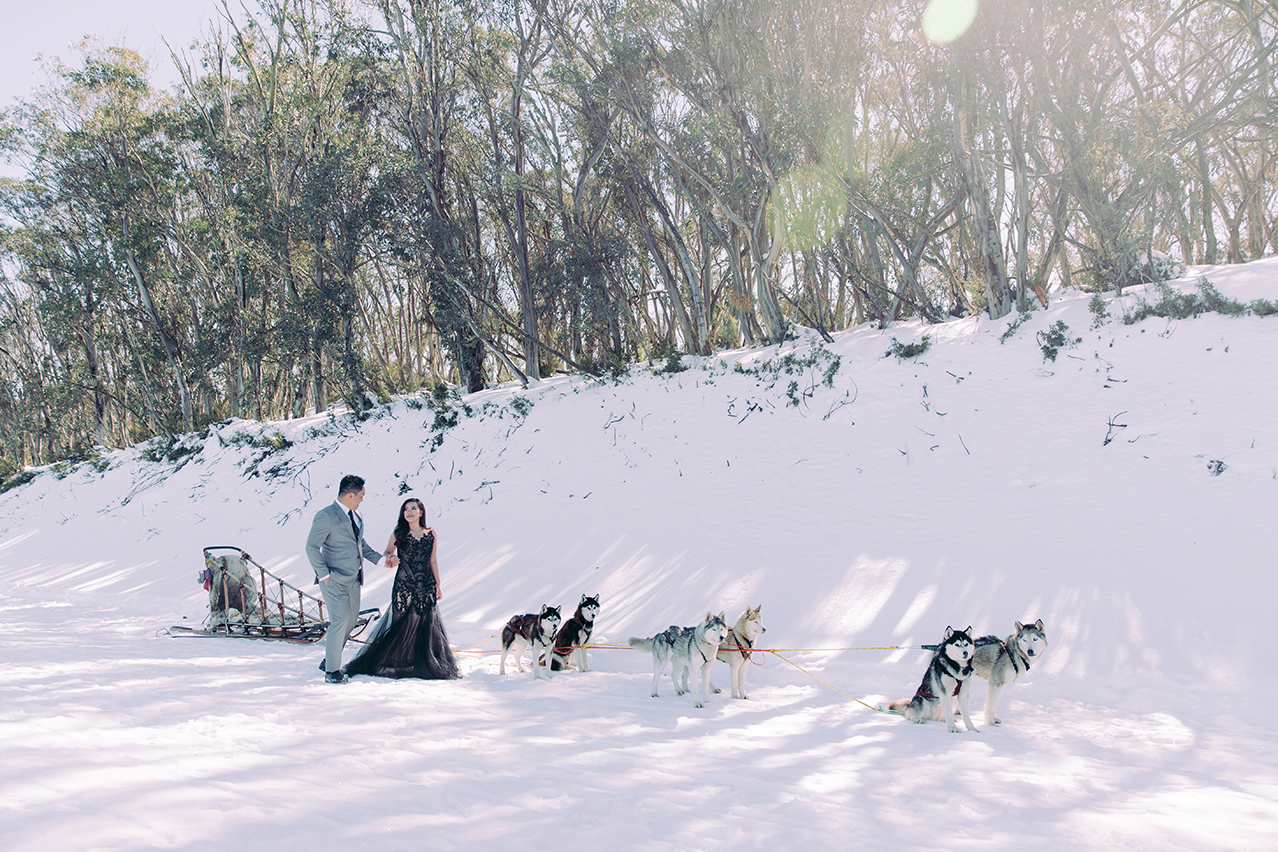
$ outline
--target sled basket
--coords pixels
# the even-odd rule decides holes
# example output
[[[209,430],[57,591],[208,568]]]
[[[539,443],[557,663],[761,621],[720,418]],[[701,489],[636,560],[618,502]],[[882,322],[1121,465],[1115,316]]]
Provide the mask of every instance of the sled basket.
[[[323,599],[304,592],[261,566],[244,550],[232,546],[208,546],[203,549],[205,565],[198,578],[209,593],[209,613],[200,628],[176,626],[169,629],[185,635],[220,636],[274,640],[310,644],[323,639],[329,623],[325,618]],[[381,612],[375,608],[360,611],[352,637],[359,635]]]

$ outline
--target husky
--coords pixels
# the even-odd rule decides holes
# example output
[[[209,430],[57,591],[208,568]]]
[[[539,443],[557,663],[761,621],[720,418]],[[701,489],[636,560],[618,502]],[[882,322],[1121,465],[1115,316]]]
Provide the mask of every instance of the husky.
[[[552,607],[543,605],[539,613],[530,613],[512,617],[502,630],[502,648],[500,674],[504,675],[507,653],[513,653],[513,658],[518,672],[523,673],[521,659],[525,648],[532,648],[532,668],[535,679],[540,679],[540,667],[538,661],[542,655],[552,649],[555,635],[561,623],[560,607]],[[551,678],[549,669],[546,677]]]
[[[748,607],[737,620],[718,649],[716,659],[727,663],[730,668],[730,687],[732,699],[748,699],[744,685],[745,677],[753,647],[759,635],[767,631],[760,618],[761,605],[752,609]],[[711,678],[710,687],[714,693],[721,693],[720,689],[715,687]]]
[[[985,725],[1000,725],[1001,721],[997,716],[997,705],[1004,690],[1029,671],[1031,662],[1039,658],[1047,649],[1048,642],[1042,620],[1038,619],[1033,625],[1023,625],[1020,621],[1015,622],[1015,632],[1004,641],[994,636],[982,637],[976,640],[972,666],[976,674],[989,681],[985,710]]]
[[[889,706],[889,711],[904,715],[907,720],[917,723],[944,718],[950,732],[959,733],[952,710],[951,696],[956,696],[965,726],[974,733],[978,730],[972,723],[968,705],[973,672],[971,661],[976,650],[971,635],[971,626],[964,631],[956,631],[947,625],[943,641],[937,646],[919,687],[912,699],[893,701]]]
[[[581,600],[572,617],[565,621],[554,636],[553,653],[546,655],[546,663],[552,670],[565,670],[574,666],[574,653],[576,669],[583,672],[589,671],[586,647],[592,634],[595,619],[600,607],[600,595],[589,597],[583,594]]]
[[[677,695],[683,695],[689,691],[689,675],[694,667],[700,671],[700,677],[695,703],[696,708],[704,708],[711,669],[716,659],[719,647],[729,632],[725,615],[722,611],[718,616],[708,613],[700,624],[694,627],[673,626],[651,638],[630,637],[629,643],[632,648],[652,651],[654,671],[652,697],[659,697],[658,683],[667,663],[672,663],[672,675]]]

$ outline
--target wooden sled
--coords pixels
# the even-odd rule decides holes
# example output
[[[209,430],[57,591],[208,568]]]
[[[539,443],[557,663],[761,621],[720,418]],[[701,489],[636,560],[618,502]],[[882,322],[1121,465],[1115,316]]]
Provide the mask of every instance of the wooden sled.
[[[323,598],[304,592],[256,563],[247,552],[233,546],[210,546],[204,548],[205,568],[200,572],[199,579],[209,593],[209,613],[200,627],[174,626],[169,628],[170,635],[246,638],[312,644],[323,640],[329,624],[324,615]],[[379,608],[361,610],[351,636],[356,638],[380,613]]]

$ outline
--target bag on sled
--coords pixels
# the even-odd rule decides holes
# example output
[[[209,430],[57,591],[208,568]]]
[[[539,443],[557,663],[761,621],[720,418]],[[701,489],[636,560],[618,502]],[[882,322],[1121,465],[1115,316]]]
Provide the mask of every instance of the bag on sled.
[[[240,548],[229,546],[210,546],[203,549],[205,566],[197,577],[209,595],[208,614],[200,628],[176,626],[169,629],[184,635],[223,636],[274,640],[311,644],[323,639],[329,623],[325,617],[323,600],[296,587],[266,569]],[[378,608],[361,611],[351,635],[357,637],[380,612]]]

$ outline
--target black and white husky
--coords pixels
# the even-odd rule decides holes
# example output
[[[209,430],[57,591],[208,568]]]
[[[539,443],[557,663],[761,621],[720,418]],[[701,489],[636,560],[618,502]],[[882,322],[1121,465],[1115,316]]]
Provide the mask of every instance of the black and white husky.
[[[517,671],[523,672],[521,660],[524,649],[532,647],[532,667],[535,679],[540,679],[540,657],[552,648],[555,635],[562,621],[559,607],[552,607],[543,605],[539,613],[530,613],[512,617],[503,628],[500,673],[504,675],[507,654],[512,652]],[[548,669],[547,678],[552,677]]]
[[[745,677],[753,648],[758,636],[766,631],[760,616],[761,606],[752,608],[748,607],[737,620],[719,647],[717,659],[728,664],[730,669],[730,687],[732,699],[747,699],[744,685]],[[710,689],[718,694],[721,690],[714,686],[711,679]]]
[[[976,674],[989,681],[985,710],[985,725],[998,725],[1002,722],[997,716],[997,705],[1004,690],[1014,682],[1028,673],[1032,662],[1036,661],[1047,649],[1048,643],[1043,623],[1041,618],[1031,625],[1023,625],[1020,621],[1015,622],[1015,632],[1004,641],[994,636],[982,637],[976,640],[972,666]]]
[[[658,681],[668,662],[672,665],[672,674],[677,694],[681,695],[689,692],[689,675],[694,668],[701,674],[694,706],[702,708],[708,695],[710,672],[721,644],[729,632],[724,612],[717,616],[708,613],[699,625],[692,627],[673,626],[651,638],[630,637],[629,643],[632,648],[652,651],[654,670],[652,696],[659,697]]]
[[[589,671],[586,647],[593,631],[594,622],[600,607],[600,595],[590,597],[583,594],[581,600],[572,617],[565,621],[555,635],[552,654],[547,655],[547,663],[553,670],[565,670],[574,666],[581,672]]]
[[[971,720],[969,701],[973,672],[971,661],[975,652],[975,646],[971,636],[971,626],[964,631],[957,631],[947,626],[943,641],[937,646],[920,685],[913,698],[909,701],[901,700],[891,702],[888,709],[915,723],[944,719],[950,732],[960,732],[954,720],[951,696],[956,697],[964,723],[969,731],[977,731]]]

